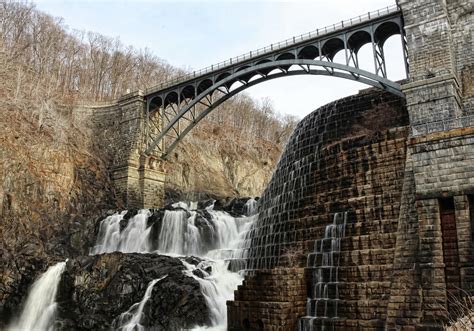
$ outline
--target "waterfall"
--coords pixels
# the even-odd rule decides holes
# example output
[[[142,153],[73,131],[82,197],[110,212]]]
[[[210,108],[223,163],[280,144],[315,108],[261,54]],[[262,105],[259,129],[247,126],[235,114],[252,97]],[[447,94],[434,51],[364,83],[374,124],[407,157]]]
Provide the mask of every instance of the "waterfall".
[[[150,249],[147,238],[150,230],[147,226],[147,220],[151,213],[149,210],[140,210],[137,214],[129,220],[125,229],[121,231],[121,227],[120,224],[126,212],[117,213],[108,217],[101,221],[96,245],[91,250],[92,255],[96,254],[107,253],[118,251],[126,253],[135,252],[149,252]]]
[[[185,250],[185,238],[186,234],[185,231],[196,234],[193,230],[188,229],[188,222],[190,228],[194,228],[193,219],[189,220],[186,211],[179,210],[173,211],[166,210],[163,219],[163,225],[158,240],[158,251],[165,253],[184,254]],[[191,238],[196,240],[198,238]]]
[[[53,266],[49,267],[47,271],[38,279],[33,284],[29,292],[26,303],[20,316],[16,322],[9,326],[8,330],[35,330],[40,331],[45,330],[52,330],[56,312],[56,305],[55,300],[59,282],[62,274],[65,268],[66,262],[61,262]]]
[[[238,273],[232,272],[228,270],[227,263],[223,260],[219,260],[215,261],[203,261],[197,266],[192,265],[183,261],[182,261],[188,270],[184,273],[198,281],[210,312],[212,326],[217,330],[226,328],[227,322],[227,312],[226,301],[232,299],[234,291],[242,281],[242,277]],[[196,276],[192,271],[197,269],[199,269],[204,276],[204,278]],[[212,270],[210,273],[205,271],[210,266]],[[207,329],[209,328],[197,328],[194,330]]]
[[[257,212],[257,207],[258,203],[256,199],[250,198],[251,199],[247,200],[244,206],[244,211],[246,216],[251,216],[256,214]]]
[[[333,320],[338,318],[339,290],[338,270],[339,264],[339,258],[341,247],[341,238],[344,237],[347,218],[347,212],[335,213],[332,224],[326,226],[323,238],[315,240],[314,247],[314,251],[308,255],[307,268],[311,270],[313,282],[306,306],[306,316],[300,318],[299,327],[299,331],[313,330],[316,320],[320,320],[323,328]]]
[[[161,221],[158,236],[153,239],[151,235],[153,225],[148,225],[148,219],[153,213],[148,210],[142,210],[128,221],[127,225],[122,231],[120,225],[126,212],[117,213],[106,218],[101,222],[96,244],[91,250],[91,254],[98,254],[115,251],[147,253],[152,252],[174,256],[182,256],[191,255],[200,257],[204,260],[196,266],[181,260],[186,267],[185,274],[196,279],[199,283],[211,315],[212,330],[225,330],[227,323],[227,316],[226,300],[232,300],[234,291],[244,278],[237,272],[245,268],[246,247],[244,243],[248,242],[248,233],[257,218],[256,211],[256,203],[255,199],[249,199],[244,207],[246,215],[254,215],[249,217],[233,217],[226,212],[214,210],[212,205],[207,207],[203,210],[196,210],[197,204],[180,202],[171,206],[176,210],[166,210]],[[124,330],[133,330],[133,325],[140,329],[140,305],[135,304],[125,313],[121,315],[123,319],[120,324]],[[150,283],[148,292],[142,300],[143,306],[150,295],[154,284]],[[198,277],[193,273],[197,268],[203,277]],[[135,318],[130,317],[136,308]]]
[[[149,283],[145,293],[141,301],[131,306],[127,312],[121,314],[119,318],[119,329],[123,331],[141,331],[145,329],[140,323],[142,316],[143,310],[147,301],[151,296],[154,285],[168,276],[169,275],[165,275],[157,279],[153,280]]]

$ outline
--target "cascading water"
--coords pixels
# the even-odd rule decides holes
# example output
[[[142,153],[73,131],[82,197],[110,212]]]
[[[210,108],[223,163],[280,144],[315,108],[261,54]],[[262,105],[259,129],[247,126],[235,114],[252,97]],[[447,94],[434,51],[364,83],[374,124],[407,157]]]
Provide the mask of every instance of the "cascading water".
[[[324,321],[329,321],[332,319],[338,318],[339,288],[338,272],[341,238],[344,237],[347,218],[347,212],[335,213],[332,224],[326,225],[324,238],[315,240],[314,247],[314,251],[308,255],[308,260],[307,267],[311,270],[314,283],[312,285],[306,307],[306,316],[300,318],[299,325],[299,331],[313,330],[315,320],[320,319],[323,321],[323,327],[330,323],[324,323]]]
[[[226,212],[214,210],[212,205],[203,210],[196,210],[197,204],[188,204],[181,202],[173,205],[174,210],[166,210],[159,225],[159,235],[153,239],[151,234],[153,225],[148,224],[148,218],[153,214],[148,210],[140,210],[138,214],[129,219],[126,227],[121,231],[121,223],[125,217],[125,212],[114,214],[101,221],[97,242],[91,250],[91,254],[98,254],[116,251],[124,252],[155,253],[177,256],[191,255],[200,257],[204,260],[196,266],[181,260],[186,268],[185,274],[194,278],[198,281],[211,314],[212,330],[222,330],[226,328],[226,301],[233,298],[233,292],[242,281],[242,276],[236,272],[245,268],[245,243],[249,229],[257,218],[256,211],[256,203],[255,199],[249,199],[244,207],[246,214],[254,216],[246,217],[233,217]],[[129,323],[124,321],[123,328],[132,325],[131,318]],[[198,277],[192,272],[198,269],[202,277]],[[122,316],[130,316],[130,310]],[[139,316],[138,321],[134,321],[136,326],[139,322]]]
[[[147,220],[151,213],[147,210],[140,210],[139,213],[130,219],[125,229],[121,231],[121,227],[120,224],[126,212],[118,213],[108,217],[101,222],[96,245],[91,250],[91,254],[112,253],[110,252],[118,251],[126,253],[135,252],[149,252],[150,248],[147,240],[142,240],[147,237],[150,230],[147,226]]]
[[[33,330],[42,331],[51,330],[55,321],[56,309],[56,304],[55,302],[58,285],[67,262],[62,262],[50,267],[39,279],[34,282],[29,292],[26,303],[20,316],[17,321],[11,324],[8,329],[9,331],[18,330]]]
[[[256,214],[257,212],[258,201],[252,198],[248,200],[247,200],[244,206],[245,215],[251,216]]]
[[[130,308],[127,312],[121,314],[118,322],[120,330],[125,331],[141,331],[145,329],[140,323],[145,305],[148,300],[151,296],[154,285],[168,276],[166,275],[154,280],[149,283],[143,298],[140,302],[133,305]]]

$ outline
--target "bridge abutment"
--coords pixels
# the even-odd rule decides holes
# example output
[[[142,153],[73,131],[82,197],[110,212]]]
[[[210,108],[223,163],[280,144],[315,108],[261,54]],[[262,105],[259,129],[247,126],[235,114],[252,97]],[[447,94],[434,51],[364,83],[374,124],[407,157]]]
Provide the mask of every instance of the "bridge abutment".
[[[411,125],[415,127],[431,122],[451,120],[463,116],[463,110],[461,90],[456,64],[456,45],[453,34],[455,30],[449,17],[449,9],[446,1],[440,0],[402,0],[398,2],[402,9],[404,20],[404,26],[407,39],[407,46],[409,62],[409,80],[406,84],[402,85],[402,89],[406,96]]]
[[[125,203],[127,208],[154,208],[163,207],[164,200],[165,171],[161,162],[152,157],[147,157],[143,155],[144,147],[146,143],[145,139],[146,123],[146,104],[142,92],[138,91],[124,96],[117,102],[116,109],[118,117],[113,134],[117,137],[117,146],[114,152],[112,165],[110,170],[112,180],[115,186],[117,194]]]

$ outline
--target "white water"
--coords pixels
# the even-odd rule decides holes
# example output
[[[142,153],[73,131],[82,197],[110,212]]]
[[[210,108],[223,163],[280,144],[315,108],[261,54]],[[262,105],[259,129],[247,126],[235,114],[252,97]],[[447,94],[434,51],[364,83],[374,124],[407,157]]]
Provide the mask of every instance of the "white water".
[[[154,285],[168,276],[168,274],[158,279],[153,280],[149,283],[143,298],[140,302],[133,304],[127,312],[121,314],[119,318],[119,329],[123,331],[141,331],[146,329],[140,323],[145,305],[148,300],[151,296]]]
[[[227,314],[226,301],[232,299],[234,291],[242,281],[242,277],[237,273],[229,271],[227,267],[227,263],[223,260],[218,260],[216,261],[204,261],[197,266],[182,261],[187,269],[186,275],[192,277],[198,281],[200,285],[202,293],[204,296],[211,315],[212,330],[226,330]],[[193,274],[192,270],[200,269],[204,273],[205,277],[201,278]],[[212,270],[210,274],[203,270],[208,266],[211,266]],[[206,327],[204,328],[197,328],[194,330],[210,329]]]
[[[245,214],[249,216],[255,215],[257,212],[257,200],[256,200],[252,198],[248,200],[247,201],[245,205]]]
[[[55,300],[59,282],[67,262],[61,262],[53,266],[49,267],[47,271],[38,279],[33,284],[29,292],[26,303],[20,316],[17,321],[12,324],[7,328],[11,331],[16,330],[32,330],[41,331],[52,330],[56,314],[56,305]]]
[[[183,210],[166,210],[165,212],[157,242],[151,242],[150,233],[152,227],[147,227],[147,220],[151,213],[147,210],[142,210],[135,216],[129,220],[126,228],[120,232],[120,222],[126,212],[118,213],[108,217],[101,222],[97,243],[91,251],[91,255],[114,251],[147,253],[152,251],[152,247],[157,247],[156,253],[177,256],[190,255],[199,256],[205,260],[196,266],[183,262],[186,267],[186,275],[195,278],[199,283],[211,315],[212,327],[207,330],[225,330],[227,325],[226,301],[233,299],[234,291],[244,278],[236,272],[228,271],[230,261],[238,261],[245,257],[247,251],[240,248],[245,246],[246,234],[257,217],[256,212],[256,203],[255,199],[250,199],[245,206],[246,214],[255,216],[234,218],[225,212],[213,210],[213,206],[206,207],[206,212],[210,214],[210,219],[206,219],[196,211],[197,204],[193,203],[187,204],[182,202],[172,205]],[[200,278],[191,272],[196,269],[200,269],[205,278]],[[213,243],[205,242],[205,238],[210,236]],[[138,326],[139,316],[137,321],[133,322]],[[124,326],[132,325],[131,322]],[[196,223],[199,216],[199,224]],[[126,314],[130,315],[130,310]]]
[[[118,251],[126,253],[137,252],[150,252],[150,247],[147,238],[150,230],[147,226],[147,219],[151,214],[149,210],[140,210],[137,215],[131,218],[123,231],[120,231],[120,223],[125,215],[126,211],[109,216],[101,222],[96,245],[91,250],[92,255],[96,254],[107,253]]]

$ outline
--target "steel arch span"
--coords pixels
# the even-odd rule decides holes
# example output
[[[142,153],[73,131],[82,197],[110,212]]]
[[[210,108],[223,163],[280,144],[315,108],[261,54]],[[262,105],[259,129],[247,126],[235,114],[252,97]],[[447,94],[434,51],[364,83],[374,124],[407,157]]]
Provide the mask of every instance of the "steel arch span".
[[[146,147],[144,152],[145,156],[156,155],[164,160],[189,131],[213,110],[228,99],[250,87],[265,81],[282,77],[300,75],[319,75],[337,77],[356,81],[385,90],[404,98],[399,84],[387,79],[383,47],[386,40],[393,35],[400,34],[406,70],[408,76],[408,67],[402,15],[398,7],[390,7],[385,10],[340,23],[337,28],[321,30],[315,33],[298,37],[265,48],[205,69],[199,72],[184,76],[163,84],[148,91],[146,95]],[[374,73],[359,68],[358,51],[366,44],[371,44],[374,64]],[[335,55],[340,51],[344,52],[345,63],[334,62]]]

